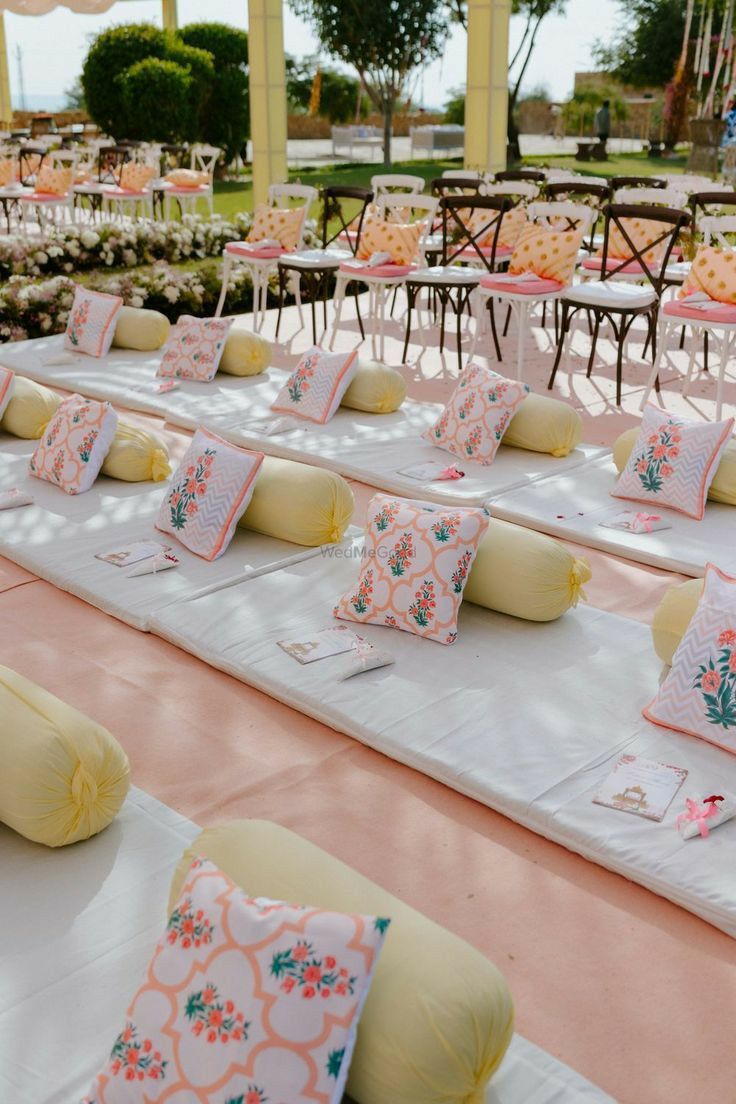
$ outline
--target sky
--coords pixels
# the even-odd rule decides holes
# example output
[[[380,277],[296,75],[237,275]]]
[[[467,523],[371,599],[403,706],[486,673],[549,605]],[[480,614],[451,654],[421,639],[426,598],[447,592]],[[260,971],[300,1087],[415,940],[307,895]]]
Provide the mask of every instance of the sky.
[[[111,25],[122,22],[161,21],[160,0],[124,0],[101,16],[78,15],[61,8],[39,18],[5,14],[13,106],[21,107],[17,47],[21,48],[26,107],[33,109],[45,106],[52,109],[62,106],[64,89],[79,75],[90,37]],[[525,84],[527,89],[545,85],[553,99],[564,99],[571,93],[575,71],[593,68],[591,48],[596,39],[611,40],[620,10],[617,0],[568,0],[565,16],[551,16],[543,23]],[[462,86],[465,80],[465,31],[456,27],[447,43],[443,57],[426,67],[417,80],[412,102],[430,107],[443,106],[451,89]],[[247,0],[178,0],[179,25],[203,19],[226,22],[247,30]],[[317,53],[318,45],[308,28],[285,7],[284,28],[286,51],[296,57]],[[511,50],[521,34],[521,21],[514,17],[511,30]]]

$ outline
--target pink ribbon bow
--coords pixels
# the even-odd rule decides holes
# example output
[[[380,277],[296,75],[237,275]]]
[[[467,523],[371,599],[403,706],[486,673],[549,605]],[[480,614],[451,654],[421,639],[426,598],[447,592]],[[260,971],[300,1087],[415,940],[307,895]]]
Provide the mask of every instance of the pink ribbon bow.
[[[676,824],[678,829],[684,824],[693,822],[697,825],[701,838],[707,838],[709,834],[709,829],[706,821],[716,815],[719,811],[717,802],[724,801],[723,796],[711,796],[706,798],[702,807],[694,800],[687,798],[685,802],[686,806],[686,812],[680,814],[677,818]]]
[[[464,472],[458,470],[454,464],[441,471],[438,477],[439,480],[457,480],[463,478],[465,474]]]
[[[632,524],[632,528],[636,527],[634,531],[641,531],[641,529],[648,533],[652,532],[653,523],[660,521],[661,515],[648,514],[643,512],[639,512],[635,516]]]

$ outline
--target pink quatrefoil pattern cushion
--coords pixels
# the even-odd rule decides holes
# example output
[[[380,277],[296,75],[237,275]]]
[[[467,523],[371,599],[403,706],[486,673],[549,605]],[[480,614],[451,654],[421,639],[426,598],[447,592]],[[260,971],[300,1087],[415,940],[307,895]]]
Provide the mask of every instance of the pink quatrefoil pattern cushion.
[[[611,494],[615,497],[652,503],[671,508],[697,520],[703,520],[707,494],[722,454],[733,432],[734,419],[712,423],[697,422],[663,412],[659,407],[649,404],[644,410],[640,432],[627,462]]]
[[[209,382],[214,378],[218,368],[228,334],[233,322],[231,318],[208,318],[202,319],[184,315],[179,318],[164,348],[162,359],[157,372],[157,377],[171,377]]]
[[[695,613],[673,657],[671,669],[653,702],[643,711],[645,716],[654,723],[704,739],[736,754],[736,578],[727,575],[711,564],[707,564],[703,593]]]
[[[113,340],[118,314],[123,304],[123,299],[117,296],[96,292],[77,286],[64,337],[64,349],[97,357],[107,356]]]
[[[353,1051],[357,1024],[390,920],[342,913],[251,898],[207,859],[195,859],[176,905],[102,1072],[98,1075],[84,1104],[295,1104],[340,1104]]]
[[[323,425],[332,418],[355,374],[358,364],[356,351],[346,354],[329,354],[315,345],[302,358],[280,391],[271,407],[272,410],[297,416]]]
[[[431,443],[466,460],[474,460],[485,466],[492,464],[509,423],[529,392],[529,387],[524,383],[507,379],[484,367],[471,363],[465,369],[450,399],[436,423],[422,434]]]
[[[175,537],[191,551],[207,560],[217,559],[226,551],[238,522],[251,500],[256,478],[265,454],[247,450],[231,444],[205,429],[199,428],[170,482],[156,520],[156,528]]]
[[[55,484],[70,495],[84,493],[92,487],[110,448],[117,429],[118,417],[110,403],[84,399],[78,395],[72,395],[61,403],[47,425],[29,462],[29,471],[32,476]]]
[[[0,366],[0,417],[1,419],[13,395],[14,383],[15,376],[11,370]]]
[[[483,509],[441,507],[433,504],[395,498],[379,494],[369,501],[365,530],[365,560],[356,585],[341,598],[334,610],[335,617],[346,620],[383,625],[446,644],[453,644],[457,637],[457,619],[465,585],[481,539],[488,528],[489,516]]]

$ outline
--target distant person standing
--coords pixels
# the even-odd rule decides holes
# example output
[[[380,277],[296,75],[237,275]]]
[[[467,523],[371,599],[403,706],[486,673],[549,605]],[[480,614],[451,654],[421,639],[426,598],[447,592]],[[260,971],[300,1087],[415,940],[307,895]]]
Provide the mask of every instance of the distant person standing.
[[[610,100],[604,100],[595,117],[595,125],[597,134],[600,142],[605,146],[610,135],[611,116],[610,115]]]

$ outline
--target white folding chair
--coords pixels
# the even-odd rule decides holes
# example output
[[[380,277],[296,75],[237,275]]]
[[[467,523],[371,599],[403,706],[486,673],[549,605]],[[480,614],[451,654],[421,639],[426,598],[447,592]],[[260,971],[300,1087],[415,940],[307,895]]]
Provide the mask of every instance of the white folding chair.
[[[20,204],[22,227],[27,233],[27,214],[30,208],[35,211],[40,230],[44,231],[49,223],[62,224],[75,218],[73,179],[79,154],[74,150],[55,150],[47,154],[37,176],[33,190],[19,195],[18,200]],[[38,180],[44,167],[48,167],[55,169],[70,169],[72,174],[72,181],[66,192],[60,195],[38,191]]]
[[[423,177],[407,174],[377,174],[371,177],[371,189],[374,195],[374,200],[378,200],[379,196],[399,192],[406,192],[414,195],[424,192],[425,182]]]
[[[687,206],[689,193],[688,191],[671,187],[663,188],[631,187],[621,187],[614,192],[613,202],[625,204],[637,204],[658,205],[683,209]]]
[[[183,187],[164,182],[163,190],[165,219],[172,219],[173,206],[176,201],[182,214],[195,214],[198,200],[203,199],[207,202],[211,218],[214,213],[214,174],[216,165],[222,152],[221,148],[206,144],[196,144],[191,147],[190,156],[190,168],[194,171],[206,173],[209,181],[194,187]]]

